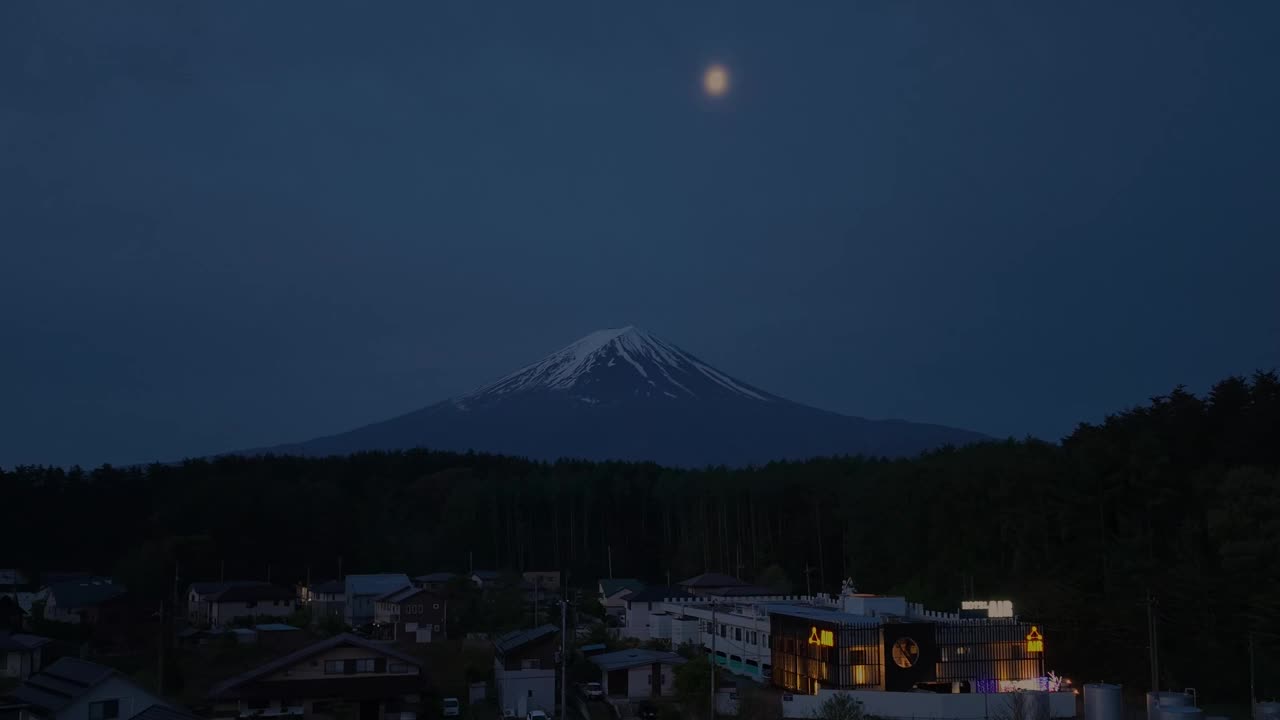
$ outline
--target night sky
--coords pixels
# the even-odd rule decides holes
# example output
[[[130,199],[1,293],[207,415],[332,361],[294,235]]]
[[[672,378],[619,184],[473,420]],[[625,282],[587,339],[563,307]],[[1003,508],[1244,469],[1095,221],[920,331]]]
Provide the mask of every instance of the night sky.
[[[637,324],[745,381],[791,399],[854,415],[938,422],[1004,436],[1060,438],[1075,426],[1182,384],[1201,392],[1214,380],[1280,364],[1280,2],[629,2],[64,2],[8,0],[0,4],[0,465],[144,462],[301,440],[392,416],[473,388],[599,328]],[[701,76],[715,62],[729,70],[729,92],[708,98]]]

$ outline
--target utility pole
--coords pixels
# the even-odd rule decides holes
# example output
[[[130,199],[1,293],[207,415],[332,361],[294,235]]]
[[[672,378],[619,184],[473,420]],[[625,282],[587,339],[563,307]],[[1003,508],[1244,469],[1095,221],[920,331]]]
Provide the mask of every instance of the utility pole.
[[[808,597],[812,597],[811,584],[811,575],[812,569],[806,561],[806,565],[804,571],[806,583],[806,594]]]
[[[613,579],[612,559],[611,548],[610,544],[607,548],[608,568],[609,578]]]
[[[343,559],[340,554],[337,558],[338,582],[344,582],[343,567]]]
[[[1255,648],[1255,640],[1254,635],[1251,631],[1248,636],[1249,656],[1250,701],[1249,699],[1250,718],[1256,717],[1256,706],[1257,700],[1255,682],[1255,658],[1254,654]]]
[[[267,564],[267,572],[266,579],[269,584],[271,582],[272,568],[271,564]]]
[[[567,650],[567,619],[568,593],[567,588],[561,600],[562,621],[561,646],[560,711],[561,720],[567,719],[567,663],[568,659]]]
[[[220,569],[219,582],[225,582],[225,559],[220,560]]]
[[[158,653],[157,688],[159,694],[163,696],[165,689],[165,666],[166,656],[165,649],[167,638],[165,615],[165,603],[161,600],[159,612],[159,629],[160,633]]]
[[[716,682],[716,640],[718,633],[718,628],[716,622],[716,611],[717,607],[714,601],[712,601],[711,610],[711,652],[708,656],[710,668],[710,720],[715,720],[716,712],[715,704],[717,691]]]
[[[1154,610],[1155,600],[1148,589],[1147,598],[1148,632],[1149,638],[1149,658],[1151,677],[1151,690],[1155,692],[1159,691],[1158,653],[1157,634],[1157,617]]]

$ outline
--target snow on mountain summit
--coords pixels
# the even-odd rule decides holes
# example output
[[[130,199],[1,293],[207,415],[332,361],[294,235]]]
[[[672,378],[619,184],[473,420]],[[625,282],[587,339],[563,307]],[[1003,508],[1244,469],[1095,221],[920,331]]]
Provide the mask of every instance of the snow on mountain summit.
[[[708,399],[727,396],[757,401],[775,400],[771,395],[732,378],[708,365],[689,353],[637,327],[627,327],[595,331],[536,362],[455,400],[460,408],[479,401],[494,401],[513,394],[540,391],[569,392],[586,404],[629,398]]]

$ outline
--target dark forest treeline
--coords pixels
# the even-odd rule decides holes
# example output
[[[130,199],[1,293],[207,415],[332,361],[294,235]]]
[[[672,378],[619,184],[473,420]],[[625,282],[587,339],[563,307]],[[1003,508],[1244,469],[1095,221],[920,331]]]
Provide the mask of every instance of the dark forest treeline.
[[[175,560],[181,581],[216,578],[224,562],[227,578],[318,579],[336,576],[339,556],[346,572],[465,570],[472,557],[476,568],[567,568],[573,584],[586,585],[607,574],[610,554],[614,575],[664,582],[711,569],[752,578],[771,565],[781,566],[797,590],[835,591],[846,575],[863,591],[904,593],[937,609],[955,608],[964,595],[1013,599],[1019,613],[1044,622],[1050,667],[1083,680],[1109,679],[1140,687],[1147,685],[1147,596],[1156,598],[1164,686],[1195,686],[1237,701],[1247,697],[1249,635],[1258,641],[1259,689],[1280,693],[1280,382],[1274,372],[1220,382],[1202,399],[1179,389],[1148,404],[1079,428],[1060,445],[1034,441],[989,443],[906,461],[826,459],[740,470],[681,471],[644,464],[565,462],[544,465],[511,458],[418,451],[324,459],[238,458],[90,471],[21,467],[0,474],[5,519],[0,525],[0,564],[32,569],[87,569],[114,574],[139,595],[159,597],[172,591]]]

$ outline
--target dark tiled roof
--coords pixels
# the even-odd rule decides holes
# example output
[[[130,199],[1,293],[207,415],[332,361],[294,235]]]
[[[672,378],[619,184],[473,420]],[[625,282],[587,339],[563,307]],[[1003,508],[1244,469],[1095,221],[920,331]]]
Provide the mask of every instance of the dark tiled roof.
[[[283,600],[295,600],[295,592],[288,588],[269,585],[247,585],[230,587],[218,593],[211,599],[215,602],[249,602]]]
[[[457,577],[457,574],[450,572],[435,572],[415,577],[414,580],[421,583],[445,583]]]
[[[686,662],[685,658],[673,652],[636,649],[629,649],[592,656],[588,659],[606,672],[649,665],[656,663],[668,665],[679,665]]]
[[[704,588],[735,587],[748,585],[743,581],[734,577],[719,573],[706,573],[692,577],[680,582],[679,585],[683,587],[694,588]]]
[[[311,679],[293,679],[278,681],[250,682],[234,690],[234,697],[249,700],[253,699],[272,700],[283,697],[302,698],[339,698],[351,700],[378,699],[413,693],[422,693],[426,684],[426,678],[421,672],[417,675],[403,674],[366,676],[350,675]]]
[[[494,641],[495,650],[501,654],[505,654],[537,640],[553,635],[559,630],[555,625],[545,624],[536,628],[516,631],[502,635]]]
[[[661,586],[652,586],[632,594],[626,598],[626,602],[656,602],[668,599],[690,599],[694,597],[681,588],[677,587]]]
[[[403,587],[397,588],[384,593],[374,598],[374,602],[398,602],[409,596],[421,592],[425,592],[422,589],[412,585],[408,585]]]
[[[124,586],[115,584],[103,579],[68,580],[51,586],[50,593],[55,599],[57,607],[72,609],[77,608],[91,607],[124,594],[126,590]]]
[[[35,635],[17,633],[13,634],[6,631],[0,631],[0,651],[18,651],[31,650],[52,642],[51,639]]]
[[[761,586],[751,585],[738,586],[721,588],[709,593],[714,595],[728,597],[761,596],[775,596],[780,594],[773,590]]]
[[[638,580],[633,578],[621,578],[617,579],[603,579],[598,582],[605,597],[612,597],[622,590],[628,590],[632,592],[638,592],[644,588],[644,584]]]
[[[111,668],[75,658],[61,658],[39,673],[32,676],[8,694],[12,699],[27,703],[48,713],[54,712],[73,702],[88,691],[114,674]]]
[[[252,586],[263,586],[271,584],[264,581],[233,580],[233,581],[192,582],[190,586],[190,591],[203,595],[211,595],[219,593],[233,587]]]
[[[472,576],[480,579],[481,580],[495,580],[499,578],[499,572],[491,570],[477,570],[472,573]]]
[[[241,686],[280,670],[290,667],[318,654],[339,646],[351,646],[366,649],[411,665],[422,668],[422,661],[385,644],[371,641],[348,633],[343,633],[310,645],[266,663],[250,671],[231,678],[215,686],[210,692],[210,698],[216,699],[239,697]],[[338,684],[333,680],[328,679],[318,682],[331,684]],[[292,683],[303,681],[290,681],[289,688],[300,687]]]
[[[162,705],[153,705],[138,713],[132,716],[129,720],[199,720],[199,717],[179,708]]]

